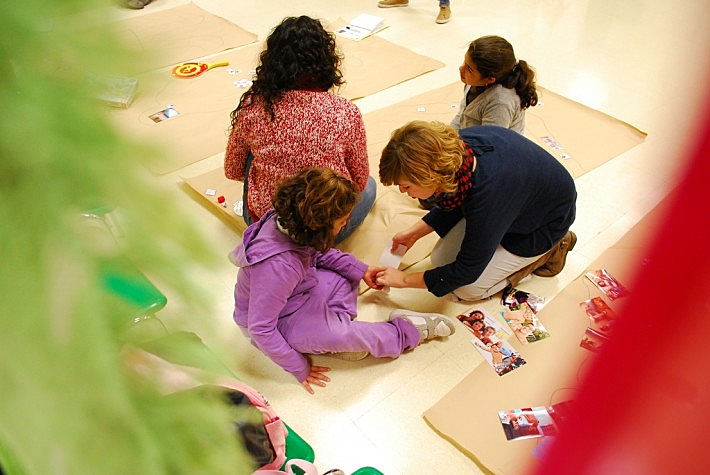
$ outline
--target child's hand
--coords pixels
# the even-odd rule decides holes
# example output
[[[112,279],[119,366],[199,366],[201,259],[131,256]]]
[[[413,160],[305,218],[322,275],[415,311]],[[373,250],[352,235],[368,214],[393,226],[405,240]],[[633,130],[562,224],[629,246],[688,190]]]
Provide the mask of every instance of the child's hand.
[[[369,266],[362,278],[365,283],[371,288],[378,290],[382,290],[383,286],[377,284],[376,279],[377,273],[384,270],[386,268],[381,266],[379,267],[375,267]]]
[[[314,391],[310,384],[313,384],[322,387],[326,386],[325,382],[330,382],[330,378],[323,374],[321,374],[325,372],[330,371],[330,367],[318,366],[311,366],[309,376],[301,383],[304,387],[310,394],[314,394]]]
[[[377,272],[375,281],[377,285],[396,288],[403,288],[407,287],[405,280],[406,273],[390,267],[388,267],[378,272]]]

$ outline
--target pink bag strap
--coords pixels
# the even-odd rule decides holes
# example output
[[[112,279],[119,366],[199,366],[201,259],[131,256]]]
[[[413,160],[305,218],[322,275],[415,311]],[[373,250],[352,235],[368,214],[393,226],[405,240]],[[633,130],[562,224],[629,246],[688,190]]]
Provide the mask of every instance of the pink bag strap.
[[[239,391],[247,397],[253,406],[259,410],[264,418],[264,424],[274,451],[274,460],[261,468],[267,470],[280,468],[286,461],[285,453],[287,430],[285,425],[263,395],[248,385],[236,379],[215,375],[200,369],[172,363],[158,356],[136,347],[126,346],[123,351],[123,357],[133,370],[147,378],[158,382],[162,389],[166,394],[195,387],[204,384],[214,384]]]
[[[273,462],[262,467],[264,469],[277,469],[284,465],[286,458],[286,439],[288,432],[284,423],[276,413],[262,394],[248,385],[236,379],[228,378],[219,378],[214,383],[220,386],[236,390],[246,395],[254,407],[260,410],[264,416],[264,425],[275,453]]]
[[[295,466],[304,471],[304,475],[318,475],[318,470],[311,462],[300,459],[293,459],[286,461],[285,470],[265,470],[261,469],[252,473],[252,475],[294,475],[293,467]]]

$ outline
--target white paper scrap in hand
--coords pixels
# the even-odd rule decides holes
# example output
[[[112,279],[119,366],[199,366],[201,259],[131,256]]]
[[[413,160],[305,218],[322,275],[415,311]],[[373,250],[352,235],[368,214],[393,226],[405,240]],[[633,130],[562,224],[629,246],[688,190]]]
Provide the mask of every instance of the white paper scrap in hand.
[[[393,241],[389,241],[388,245],[384,249],[379,260],[379,263],[384,266],[391,267],[398,269],[399,266],[407,249],[404,245],[400,244],[393,253],[391,250],[393,245]]]
[[[397,246],[394,252],[391,251],[393,245],[393,241],[390,240],[380,256],[379,263],[384,266],[388,267],[392,267],[398,269],[403,257],[407,250],[407,247],[401,244]],[[382,290],[389,293],[389,287],[385,286]]]

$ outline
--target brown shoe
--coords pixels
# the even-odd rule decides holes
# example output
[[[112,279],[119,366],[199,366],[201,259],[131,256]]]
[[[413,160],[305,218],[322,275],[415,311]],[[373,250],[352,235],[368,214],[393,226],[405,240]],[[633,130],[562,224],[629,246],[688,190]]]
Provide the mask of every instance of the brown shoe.
[[[548,251],[548,252],[539,258],[539,259],[523,268],[510,275],[507,279],[510,284],[514,287],[518,285],[522,280],[531,275],[539,268],[544,265],[547,261],[552,251]]]
[[[444,24],[448,22],[449,22],[451,15],[451,10],[449,6],[441,6],[440,9],[439,13],[435,21],[438,24]]]
[[[408,0],[380,0],[378,3],[378,7],[383,8],[400,7],[404,7],[408,6]]]
[[[534,271],[533,274],[544,277],[551,277],[560,273],[565,265],[568,252],[573,249],[577,241],[577,236],[572,231],[568,231],[561,241],[553,248],[546,262]]]

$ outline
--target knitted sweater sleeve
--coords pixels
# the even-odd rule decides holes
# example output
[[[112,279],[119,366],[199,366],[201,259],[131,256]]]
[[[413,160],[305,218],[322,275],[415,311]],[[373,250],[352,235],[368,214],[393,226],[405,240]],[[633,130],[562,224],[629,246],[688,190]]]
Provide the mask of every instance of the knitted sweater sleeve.
[[[250,148],[247,138],[247,131],[243,124],[243,120],[238,116],[234,127],[230,134],[224,160],[224,164],[225,176],[229,179],[240,181],[244,181],[245,177],[246,161]],[[246,113],[243,109],[240,114]]]

